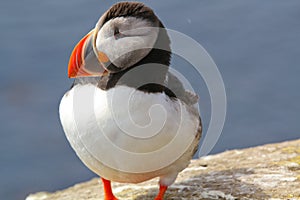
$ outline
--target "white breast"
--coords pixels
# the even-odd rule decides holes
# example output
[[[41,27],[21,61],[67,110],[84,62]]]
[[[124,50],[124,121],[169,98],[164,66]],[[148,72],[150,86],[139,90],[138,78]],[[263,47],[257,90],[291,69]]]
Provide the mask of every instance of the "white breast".
[[[71,145],[77,154],[88,167],[99,175],[111,180],[122,182],[136,182],[146,180],[155,176],[163,176],[160,172],[165,173],[177,173],[183,169],[188,163],[191,156],[191,149],[195,142],[199,121],[198,115],[192,114],[186,105],[177,100],[173,101],[169,97],[162,93],[146,93],[124,86],[118,86],[107,91],[104,91],[91,84],[86,85],[78,85],[72,88],[63,98],[60,105],[60,116],[63,127],[67,137]],[[131,176],[133,180],[129,180]]]

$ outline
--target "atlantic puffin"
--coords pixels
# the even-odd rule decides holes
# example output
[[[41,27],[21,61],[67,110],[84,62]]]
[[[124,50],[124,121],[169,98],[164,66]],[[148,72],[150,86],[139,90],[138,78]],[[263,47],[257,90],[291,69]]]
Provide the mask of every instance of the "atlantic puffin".
[[[62,126],[68,140],[77,155],[87,167],[101,177],[103,184],[105,200],[113,200],[117,199],[112,192],[111,181],[126,183],[137,183],[159,177],[159,191],[154,200],[162,200],[167,189],[175,180],[179,172],[186,168],[197,150],[202,131],[201,119],[197,108],[198,96],[194,93],[187,90],[176,76],[170,72],[169,68],[171,56],[170,41],[168,34],[163,24],[150,8],[139,2],[121,2],[112,6],[101,16],[94,29],[89,32],[75,47],[70,57],[68,68],[68,78],[74,78],[74,82],[69,91],[67,91],[60,102],[59,113]]]

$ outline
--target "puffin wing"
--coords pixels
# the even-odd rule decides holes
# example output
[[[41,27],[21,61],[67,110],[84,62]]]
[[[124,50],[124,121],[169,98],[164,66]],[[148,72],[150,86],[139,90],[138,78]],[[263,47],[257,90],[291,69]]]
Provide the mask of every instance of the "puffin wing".
[[[176,96],[179,99],[188,105],[192,105],[197,103],[199,98],[197,94],[196,94],[191,91],[186,90],[181,82],[175,75],[170,72],[168,72],[167,84],[167,88],[173,92]]]

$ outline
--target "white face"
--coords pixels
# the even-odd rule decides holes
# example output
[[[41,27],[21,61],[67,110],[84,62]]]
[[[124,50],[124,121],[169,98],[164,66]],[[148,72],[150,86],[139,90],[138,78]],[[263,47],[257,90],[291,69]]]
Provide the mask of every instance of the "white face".
[[[154,23],[140,18],[130,17],[119,17],[110,20],[104,24],[97,34],[96,43],[96,51],[105,53],[111,62],[117,67],[121,69],[127,68],[135,64],[145,57],[149,53],[153,47],[156,41],[158,35],[159,29],[156,24],[152,24]],[[96,25],[96,31],[98,26]]]

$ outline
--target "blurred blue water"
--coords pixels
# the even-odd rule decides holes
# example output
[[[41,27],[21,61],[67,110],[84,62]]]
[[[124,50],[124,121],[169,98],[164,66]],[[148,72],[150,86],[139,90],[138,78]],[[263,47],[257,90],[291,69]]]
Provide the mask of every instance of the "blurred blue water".
[[[66,140],[58,119],[58,105],[61,97],[73,82],[66,77],[66,67],[71,50],[77,41],[93,27],[98,18],[113,2],[92,0],[88,2],[83,0],[61,1],[56,0],[48,1],[28,0],[23,2],[5,1],[0,2],[0,56],[1,60],[0,77],[1,130],[0,151],[0,198],[5,200],[22,199],[29,193],[43,190],[52,191],[66,187],[94,176],[76,157]],[[227,120],[221,137],[212,153],[230,149],[299,138],[300,134],[299,120],[300,116],[300,55],[300,1],[296,0],[285,1],[279,0],[237,0],[219,1],[215,0],[193,1],[168,0],[147,2],[155,11],[167,27],[187,34],[204,46],[218,66],[224,80],[228,97],[228,111]],[[209,96],[204,85],[194,82],[201,97],[201,107],[205,128],[209,122],[210,112]],[[174,65],[181,66],[186,64],[175,57]],[[192,77],[193,71],[184,72]]]

